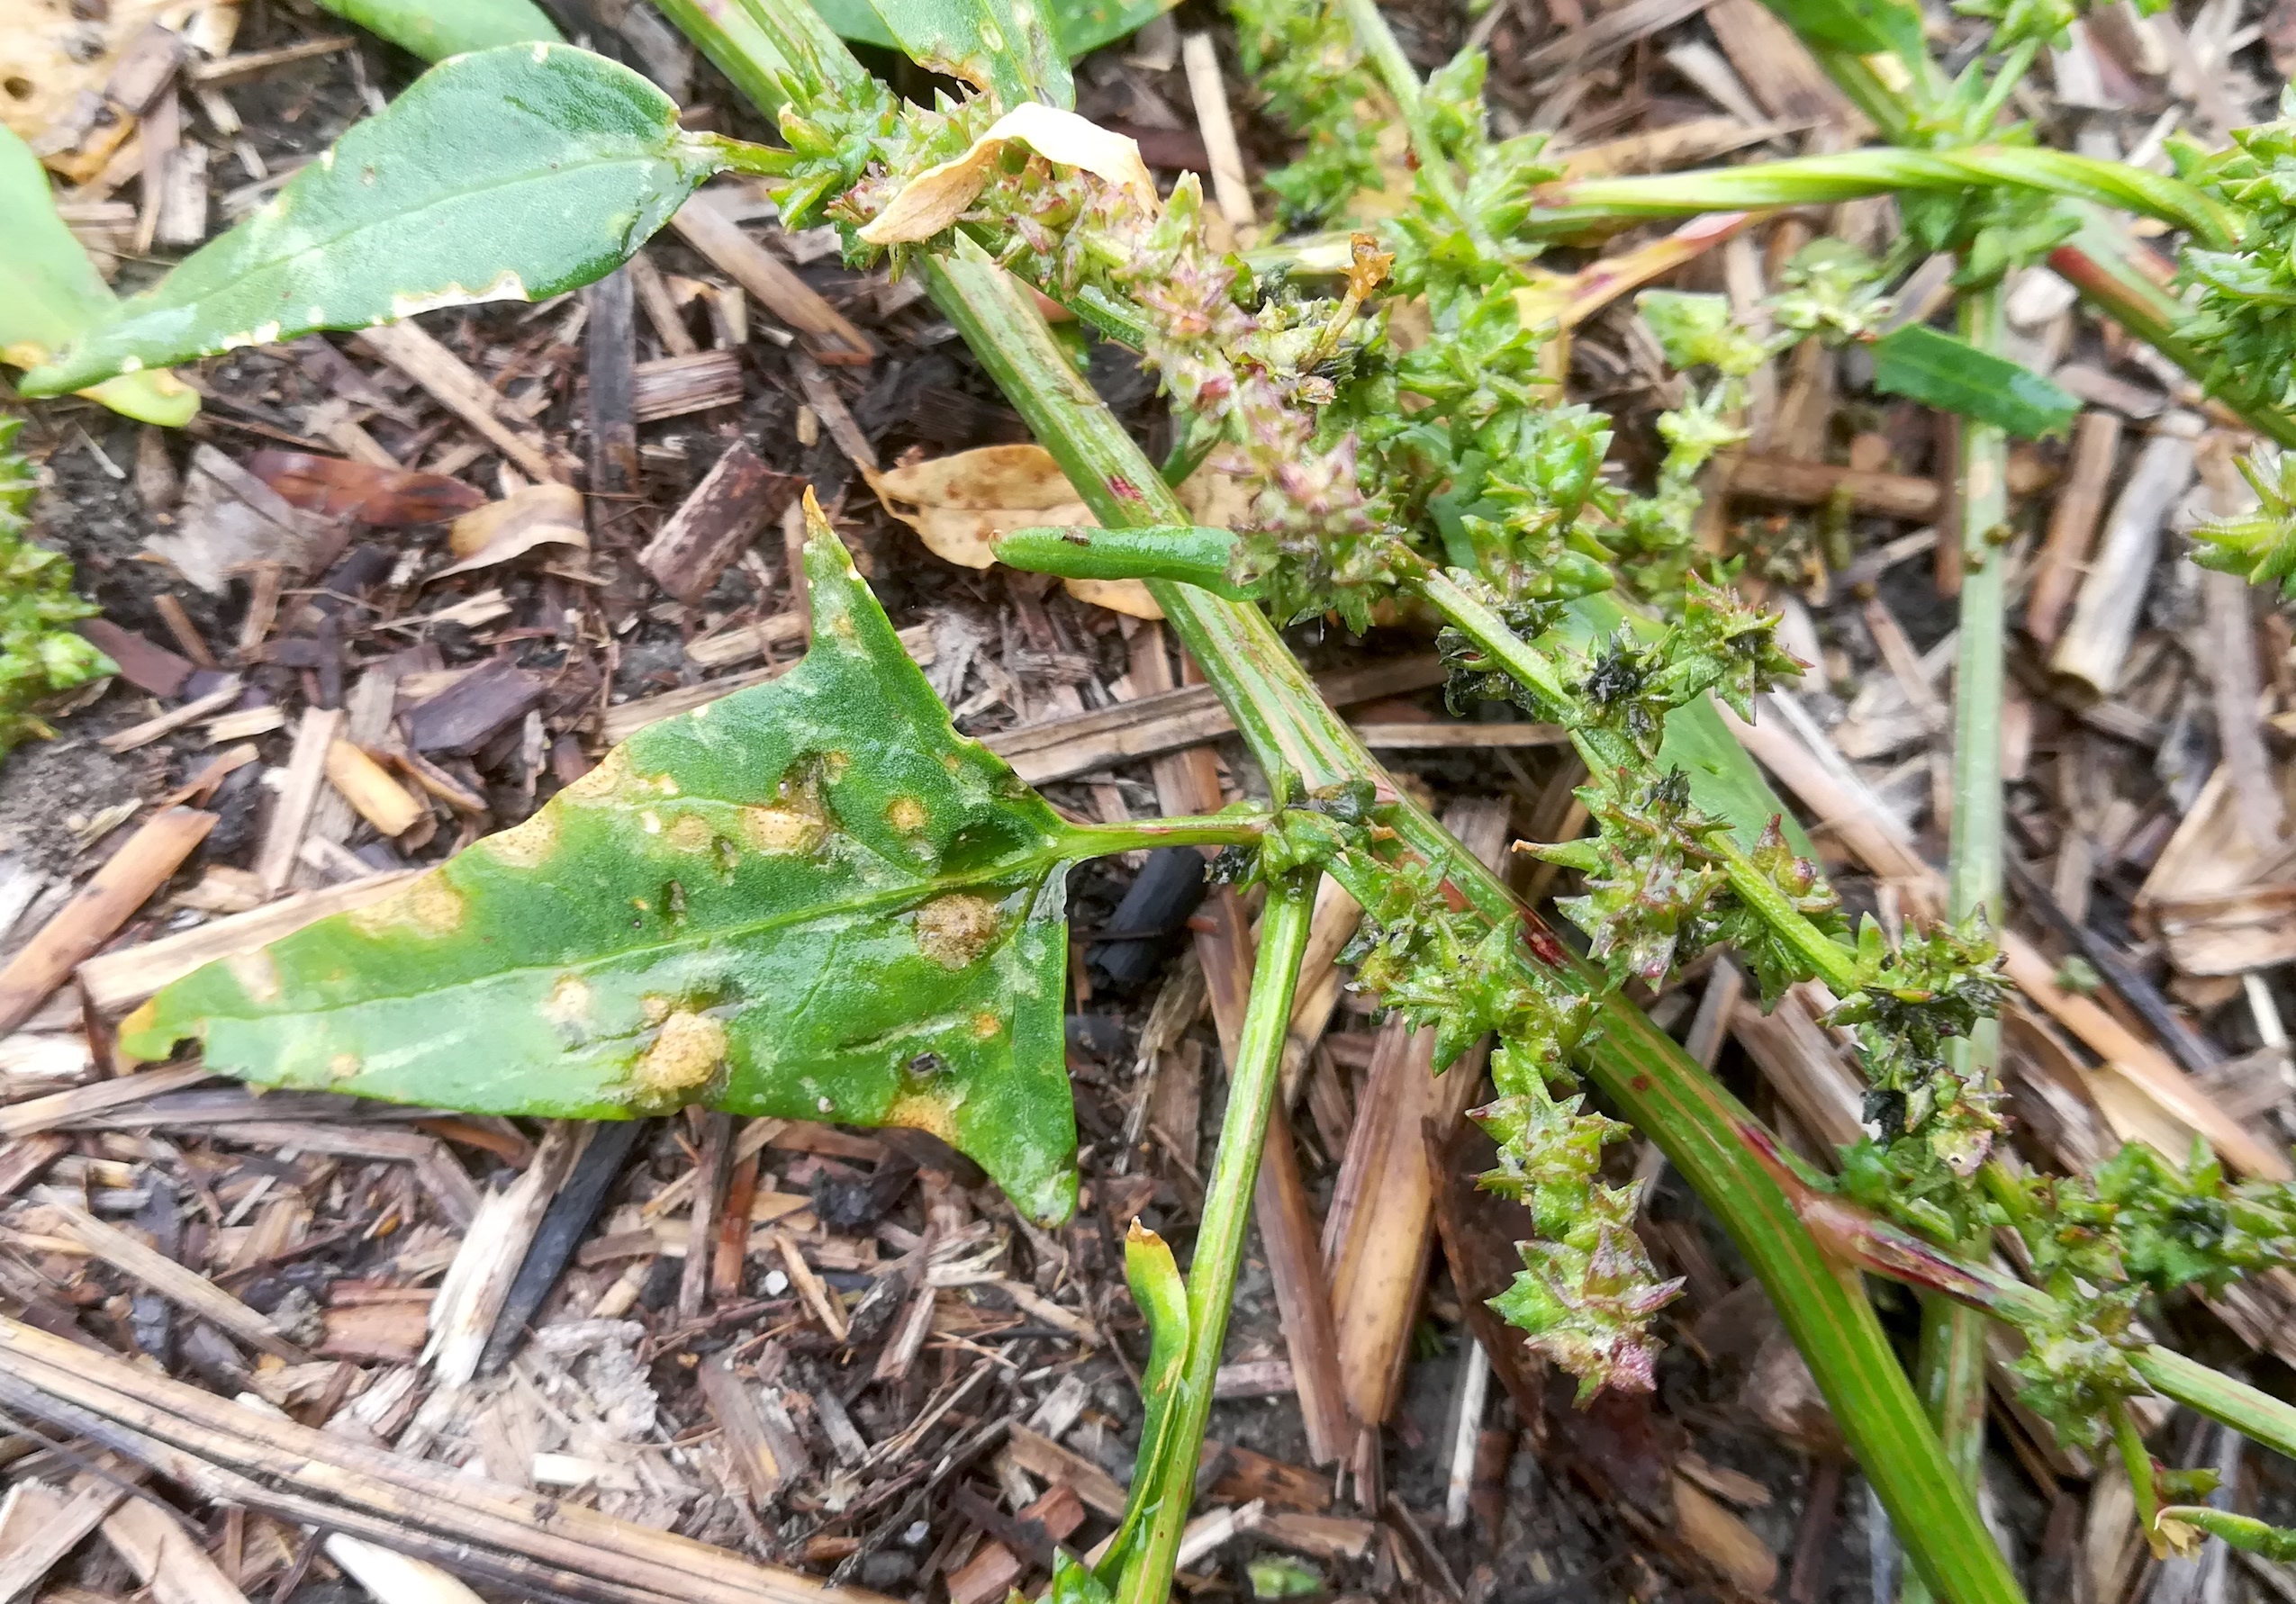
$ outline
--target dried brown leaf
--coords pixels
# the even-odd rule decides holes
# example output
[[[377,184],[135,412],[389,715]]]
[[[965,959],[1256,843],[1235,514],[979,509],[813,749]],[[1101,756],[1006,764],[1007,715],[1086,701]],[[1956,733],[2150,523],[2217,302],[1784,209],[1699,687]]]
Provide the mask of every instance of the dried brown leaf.
[[[504,500],[478,508],[455,519],[448,543],[457,561],[430,578],[438,579],[501,563],[544,544],[558,544],[587,552],[589,545],[581,493],[569,485],[544,482],[521,489]]]
[[[1029,102],[1003,115],[962,156],[926,170],[906,185],[878,216],[859,230],[862,239],[881,246],[927,240],[956,222],[987,183],[993,166],[1010,144],[1020,144],[1049,161],[1082,169],[1128,193],[1136,203],[1153,213],[1159,203],[1154,184],[1134,139],[1102,128],[1074,113]]]
[[[246,466],[289,503],[305,510],[380,527],[403,527],[442,521],[483,506],[486,497],[476,488],[447,475],[395,469],[350,459],[290,450],[267,448],[254,453]]]
[[[1032,444],[987,446],[900,467],[875,476],[872,483],[888,511],[912,527],[933,554],[957,565],[983,570],[994,565],[993,538],[1013,528],[1049,526],[1097,527],[1097,523],[1049,453]],[[1162,618],[1162,613],[1140,581],[1069,580],[1065,588],[1078,599],[1143,618]]]

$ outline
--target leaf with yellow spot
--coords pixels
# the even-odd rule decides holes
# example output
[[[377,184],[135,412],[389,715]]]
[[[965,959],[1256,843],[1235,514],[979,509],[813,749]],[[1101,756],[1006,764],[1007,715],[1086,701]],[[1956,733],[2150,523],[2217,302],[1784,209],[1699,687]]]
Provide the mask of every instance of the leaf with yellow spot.
[[[977,1160],[1032,1217],[1063,1220],[1075,1202],[1073,1115],[1062,1042],[1066,865],[1100,849],[1089,831],[1068,825],[984,745],[959,734],[834,536],[817,521],[808,553],[815,646],[787,676],[644,729],[524,824],[481,842],[384,900],[308,927],[255,955],[211,965],[165,989],[123,1024],[123,1050],[152,1059],[196,1037],[212,1068],[257,1084],[338,1091],[493,1114],[624,1118],[696,1103],[740,1113],[927,1129]]]

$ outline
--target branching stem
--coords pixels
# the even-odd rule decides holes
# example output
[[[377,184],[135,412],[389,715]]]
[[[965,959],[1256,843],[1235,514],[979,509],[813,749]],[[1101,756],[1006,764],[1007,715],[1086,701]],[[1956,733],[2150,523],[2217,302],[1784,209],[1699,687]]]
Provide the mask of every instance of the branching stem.
[[[1562,685],[1551,660],[1513,631],[1496,613],[1451,576],[1400,545],[1395,560],[1409,584],[1437,611],[1528,689],[1566,728],[1591,773],[1606,779],[1648,767],[1631,742],[1616,731],[1586,724],[1576,716],[1579,700]],[[1723,835],[1710,844],[1720,859],[1733,892],[1767,924],[1829,987],[1843,996],[1858,988],[1855,954],[1811,922],[1748,857],[1733,839]]]
[[[1572,959],[1507,888],[1421,809],[1403,800],[1389,816],[1410,850],[1451,866],[1453,887],[1486,917],[1530,928],[1547,967],[1525,971],[1537,982],[1603,996],[1589,1072],[1618,1110],[1652,1140],[1713,1210],[1772,1296],[1858,1459],[1903,1534],[1910,1556],[1952,1604],[2011,1604],[2023,1596],[1948,1462],[1861,1285],[1821,1250],[1754,1145],[1768,1137],[1755,1117],[1584,962]],[[1007,274],[961,256],[924,264],[935,304],[954,325],[1105,527],[1142,527],[1191,521],[1113,413],[1066,362],[1035,307]],[[1394,788],[1342,720],[1325,704],[1262,612],[1167,580],[1149,586],[1265,771],[1293,774],[1308,788],[1370,779],[1393,795]]]

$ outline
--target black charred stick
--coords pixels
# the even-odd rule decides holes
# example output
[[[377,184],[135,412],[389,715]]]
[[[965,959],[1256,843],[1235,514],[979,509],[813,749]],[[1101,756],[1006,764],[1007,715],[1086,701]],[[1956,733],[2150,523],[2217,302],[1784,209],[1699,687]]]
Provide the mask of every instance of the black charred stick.
[[[484,1375],[499,1370],[522,1341],[529,1320],[546,1300],[593,1224],[611,1188],[650,1121],[600,1122],[567,1179],[548,1205],[484,1348],[477,1371]]]

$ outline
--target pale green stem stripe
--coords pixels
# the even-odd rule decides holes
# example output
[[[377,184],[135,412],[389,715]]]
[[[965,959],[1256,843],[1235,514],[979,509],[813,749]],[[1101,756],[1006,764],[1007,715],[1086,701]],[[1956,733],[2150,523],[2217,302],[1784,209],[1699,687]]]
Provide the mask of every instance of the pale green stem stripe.
[[[1195,1479],[1251,1211],[1253,1189],[1278,1084],[1297,978],[1306,948],[1317,874],[1293,874],[1271,886],[1261,927],[1250,993],[1216,1151],[1187,1281],[1189,1317],[1189,1353],[1167,1439],[1173,1448],[1149,1473],[1157,1477],[1157,1495],[1136,1556],[1127,1564],[1119,1589],[1119,1604],[1160,1604],[1168,1597],[1179,1545],[1194,1497]]]
[[[1962,418],[1957,486],[1962,571],[1948,880],[1948,916],[1957,923],[1980,912],[1997,929],[2002,918],[2004,812],[2002,739],[2005,670],[2006,552],[1999,540],[2009,512],[2006,487],[2007,437],[2000,428]],[[1974,1492],[1981,1474],[1987,1402],[1984,1316],[1940,1295],[1925,1297],[1916,1383],[1956,1470]],[[1996,1077],[2000,1047],[2000,1021],[1987,1016],[1951,1051],[1957,1071],[1974,1084],[1989,1086]],[[1997,286],[1966,293],[1957,308],[1961,336],[1981,350],[1998,351],[2002,338],[2001,296]],[[1964,1256],[1981,1258],[1989,1251],[1988,1233],[1982,1230],[1957,1246]],[[1901,1594],[1906,1604],[1930,1604],[1932,1595],[1916,1577]]]

